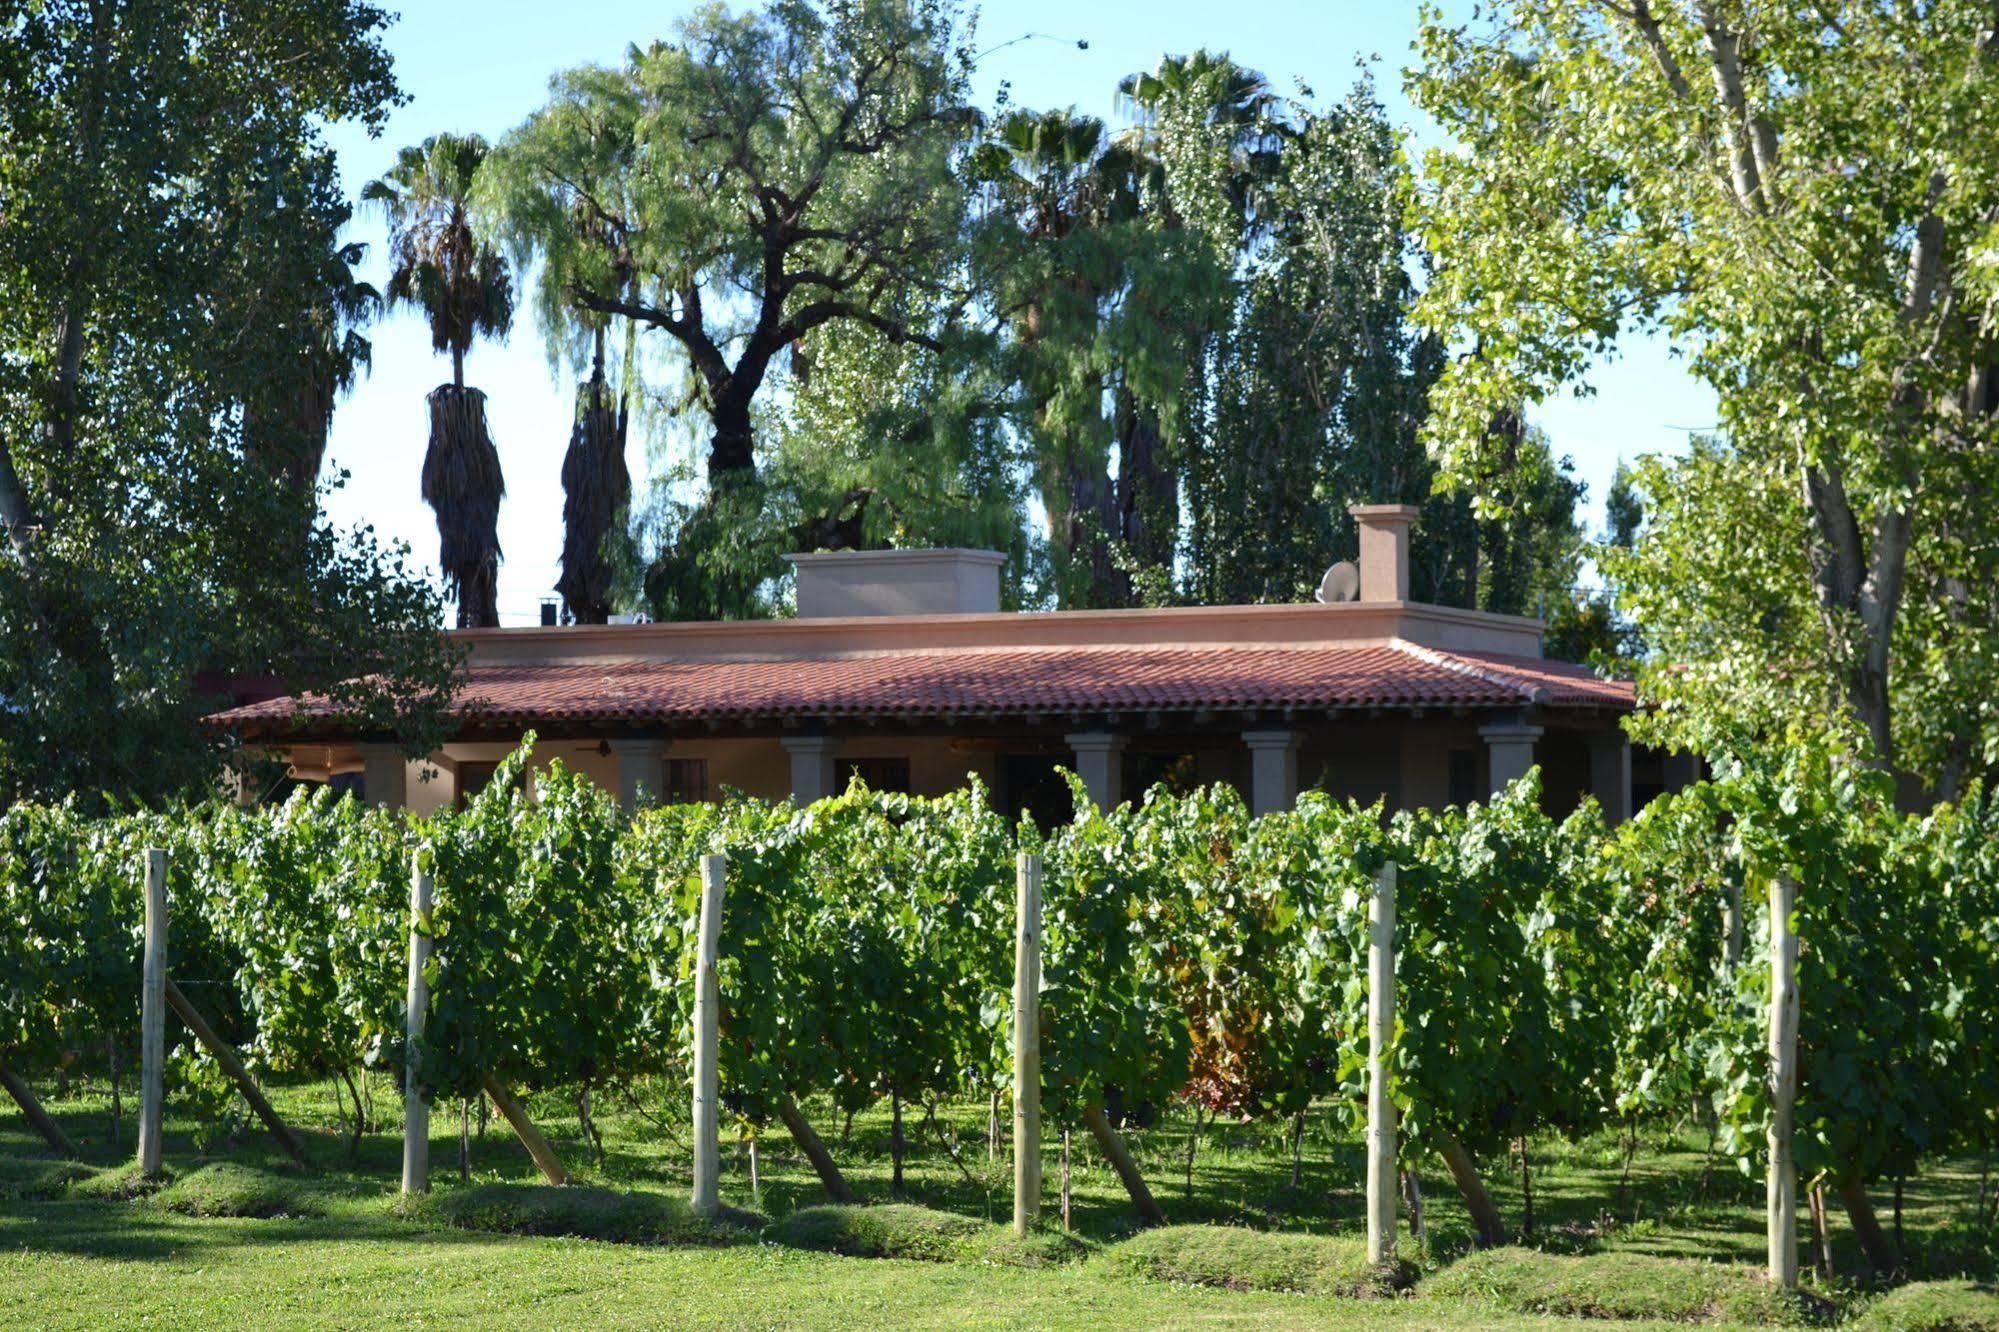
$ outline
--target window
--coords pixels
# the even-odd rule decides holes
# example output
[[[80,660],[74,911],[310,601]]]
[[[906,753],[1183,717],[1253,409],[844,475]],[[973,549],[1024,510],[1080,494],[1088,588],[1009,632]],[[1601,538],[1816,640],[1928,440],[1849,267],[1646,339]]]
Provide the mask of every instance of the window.
[[[498,766],[497,762],[461,760],[457,765],[457,786],[456,801],[461,807],[489,786],[494,778]]]
[[[667,758],[665,766],[666,802],[670,804],[702,803],[708,799],[708,781],[707,760],[703,758]]]
[[[906,758],[855,758],[838,760],[836,771],[836,790],[843,792],[857,775],[870,790],[887,793],[908,794],[911,788],[910,761]]]
[[[1448,757],[1448,800],[1450,804],[1458,806],[1468,805],[1477,799],[1476,752],[1468,749],[1450,750]]]

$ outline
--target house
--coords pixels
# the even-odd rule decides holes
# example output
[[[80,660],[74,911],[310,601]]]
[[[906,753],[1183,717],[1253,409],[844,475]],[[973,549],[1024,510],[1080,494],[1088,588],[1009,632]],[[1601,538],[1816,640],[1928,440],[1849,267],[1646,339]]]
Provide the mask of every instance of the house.
[[[407,760],[388,735],[359,732],[323,699],[274,699],[232,709],[212,719],[289,761],[295,779],[360,783],[367,798],[426,812],[477,790],[527,731],[538,735],[537,763],[557,757],[633,802],[714,799],[730,787],[756,797],[810,800],[839,790],[856,774],[874,788],[940,794],[976,774],[1006,813],[1065,818],[1070,798],[1057,768],[1074,769],[1096,801],[1110,806],[1160,780],[1234,783],[1258,812],[1287,806],[1303,786],[1402,808],[1477,800],[1540,763],[1547,806],[1559,814],[1592,793],[1613,819],[1692,774],[1664,756],[1631,749],[1618,723],[1634,706],[1632,685],[1541,657],[1541,622],[1409,601],[1408,534],[1413,506],[1359,506],[1359,568],[1335,571],[1349,599],[1308,604],[1014,613],[999,610],[1000,554],[970,550],[867,551],[795,556],[798,617],[777,621],[534,627],[458,631],[470,654],[454,740],[421,760]]]

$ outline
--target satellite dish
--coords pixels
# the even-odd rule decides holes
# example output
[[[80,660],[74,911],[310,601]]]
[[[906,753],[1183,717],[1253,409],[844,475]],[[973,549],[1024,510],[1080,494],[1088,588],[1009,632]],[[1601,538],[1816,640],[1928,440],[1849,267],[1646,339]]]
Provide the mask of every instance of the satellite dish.
[[[1358,600],[1359,588],[1359,573],[1355,564],[1347,561],[1341,561],[1332,565],[1323,577],[1316,593],[1316,601],[1329,604],[1352,602]]]

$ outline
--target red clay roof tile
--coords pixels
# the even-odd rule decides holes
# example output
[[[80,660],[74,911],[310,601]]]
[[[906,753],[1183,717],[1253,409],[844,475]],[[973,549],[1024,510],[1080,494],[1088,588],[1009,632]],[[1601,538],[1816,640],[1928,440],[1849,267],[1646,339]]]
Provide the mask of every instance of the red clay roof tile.
[[[746,661],[620,661],[597,663],[473,664],[453,711],[488,724],[587,722],[659,723],[855,716],[914,719],[963,715],[1017,715],[1050,712],[1457,706],[1633,707],[1631,682],[1600,680],[1584,667],[1531,658],[1448,652],[1397,642],[1389,645],[997,650],[914,650],[857,656]],[[251,731],[284,731],[293,721],[339,726],[338,712],[329,701],[308,697],[299,711],[292,699],[276,699],[216,714],[210,721]]]

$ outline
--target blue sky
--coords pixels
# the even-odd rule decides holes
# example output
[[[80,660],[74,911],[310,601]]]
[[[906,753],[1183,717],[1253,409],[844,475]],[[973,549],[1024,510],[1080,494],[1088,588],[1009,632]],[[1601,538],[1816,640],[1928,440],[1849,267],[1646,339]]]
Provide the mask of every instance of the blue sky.
[[[1325,99],[1339,96],[1355,78],[1357,61],[1370,60],[1391,117],[1424,141],[1436,135],[1401,94],[1402,70],[1411,62],[1418,8],[1406,0],[1234,1],[1139,0],[1081,3],[991,0],[979,17],[979,95],[986,104],[1005,80],[1017,105],[1068,107],[1116,121],[1115,88],[1122,75],[1154,66],[1161,54],[1205,47],[1226,51],[1289,94],[1301,79]],[[550,74],[577,64],[619,62],[628,44],[666,36],[693,4],[518,0],[412,0],[387,36],[408,101],[377,140],[347,125],[330,133],[350,195],[387,168],[398,148],[441,130],[477,131],[496,139],[542,103]],[[529,319],[523,318],[507,344],[477,346],[467,362],[468,381],[489,394],[489,416],[509,487],[498,531],[506,555],[498,589],[503,624],[531,623],[557,578],[562,497],[559,474],[570,427],[573,379],[553,370]],[[426,425],[422,396],[450,374],[447,359],[433,355],[421,320],[403,311],[374,326],[374,368],[335,413],[329,464],[352,474],[327,507],[341,524],[363,522],[410,545],[419,563],[434,568],[438,546],[434,522],[418,491]],[[1713,395],[1686,375],[1661,342],[1635,340],[1591,377],[1594,397],[1556,399],[1530,412],[1589,485],[1592,526],[1617,459],[1683,448],[1688,431],[1714,421]],[[362,214],[351,233],[371,247],[363,275],[382,283],[385,226],[377,215]],[[634,437],[630,458],[635,479],[647,473],[648,443]],[[1472,5],[1453,0],[1446,12],[1469,15]],[[1029,32],[1048,35],[993,50]]]

